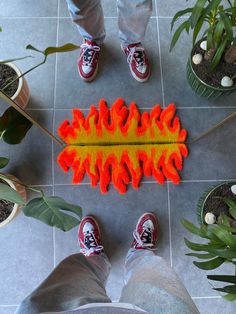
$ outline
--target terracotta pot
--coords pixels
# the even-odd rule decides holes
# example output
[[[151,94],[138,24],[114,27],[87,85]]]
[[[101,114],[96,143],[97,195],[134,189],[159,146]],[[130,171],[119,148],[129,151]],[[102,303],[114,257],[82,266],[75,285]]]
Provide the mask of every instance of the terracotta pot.
[[[28,85],[24,77],[21,77],[19,80],[19,84],[17,90],[13,96],[10,98],[13,100],[23,109],[25,109],[27,105],[29,100],[30,94],[29,90]],[[14,70],[17,74],[17,76],[20,76],[22,73],[18,67],[15,64],[11,63],[6,63],[6,65],[7,65],[14,69]]]
[[[18,183],[12,181],[10,180],[19,181],[17,178],[12,175],[7,174],[7,179],[3,178],[0,179],[4,181],[5,181],[8,185],[17,191],[22,197],[26,202],[27,197],[26,192],[26,191],[25,187],[24,187]],[[20,205],[16,204],[15,203],[13,209],[11,213],[4,221],[0,223],[0,228],[5,226],[6,225],[15,218],[20,211],[21,207]]]

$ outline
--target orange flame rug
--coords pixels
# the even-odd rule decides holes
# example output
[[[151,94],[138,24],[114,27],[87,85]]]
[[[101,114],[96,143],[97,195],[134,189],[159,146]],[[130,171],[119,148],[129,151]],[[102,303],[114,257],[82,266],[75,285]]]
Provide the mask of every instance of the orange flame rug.
[[[135,103],[133,101],[128,108],[123,100],[124,99],[118,98],[109,110],[104,99],[101,99],[99,103],[99,111],[95,106],[91,106],[88,116],[85,118],[82,112],[78,109],[72,109],[73,119],[71,123],[66,119],[59,127],[58,133],[62,140],[65,142],[66,146],[58,156],[58,162],[62,169],[67,172],[71,168],[73,172],[73,184],[81,183],[86,172],[90,178],[92,186],[96,186],[100,181],[100,188],[102,193],[107,193],[110,180],[121,193],[125,193],[128,185],[131,181],[134,188],[138,188],[142,176],[153,176],[160,185],[167,179],[171,180],[174,184],[178,184],[180,180],[178,171],[182,169],[183,162],[183,158],[188,156],[188,151],[185,142],[187,134],[186,130],[181,127],[179,118],[175,116],[176,108],[174,104],[170,104],[167,108],[163,109],[158,105],[151,109],[150,113],[146,112],[140,113]]]

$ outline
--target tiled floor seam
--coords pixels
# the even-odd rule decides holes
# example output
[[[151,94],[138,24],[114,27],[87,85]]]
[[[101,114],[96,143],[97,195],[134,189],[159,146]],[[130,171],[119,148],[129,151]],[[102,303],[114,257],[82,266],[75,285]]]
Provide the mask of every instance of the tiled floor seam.
[[[158,16],[156,19],[157,33],[158,46],[159,56],[160,73],[161,82],[162,98],[162,105],[164,109],[165,107],[165,103],[164,88],[163,73],[162,64],[161,47],[160,31],[159,28],[159,21]],[[155,4],[156,14],[157,17],[157,1],[155,0]]]
[[[168,223],[169,229],[169,248],[170,260],[170,264],[172,268],[173,266],[173,262],[172,245],[172,240],[171,223],[171,214],[170,201],[170,197],[169,182],[167,182],[167,195],[168,209],[168,213],[169,225]]]
[[[57,82],[57,64],[58,58],[56,53],[55,60],[55,73],[54,92],[54,97],[53,116],[53,135],[55,132],[55,114],[56,102]],[[55,183],[54,158],[54,141],[52,141],[52,183],[53,181],[52,191],[53,197],[55,194],[55,187],[54,189]],[[53,236],[53,265],[54,269],[56,265],[56,241],[55,236],[56,238],[55,231],[55,227],[52,228]],[[56,40],[56,46],[58,46],[59,40],[59,20],[60,4],[60,0],[58,0],[57,5],[57,21]]]

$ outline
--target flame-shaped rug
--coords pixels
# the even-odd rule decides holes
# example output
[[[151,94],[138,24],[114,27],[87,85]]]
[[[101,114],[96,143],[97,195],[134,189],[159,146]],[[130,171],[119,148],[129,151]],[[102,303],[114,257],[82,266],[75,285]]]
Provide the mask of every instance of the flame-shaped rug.
[[[80,183],[86,172],[90,178],[92,186],[96,186],[100,181],[100,188],[102,193],[107,192],[111,180],[120,193],[125,193],[130,180],[134,188],[138,188],[142,176],[153,176],[160,185],[167,179],[171,180],[174,184],[178,184],[180,180],[178,171],[182,169],[183,162],[183,158],[188,156],[188,151],[184,142],[187,135],[186,129],[181,128],[179,118],[175,116],[176,108],[173,104],[162,110],[160,105],[156,105],[149,113],[147,112],[140,113],[135,103],[132,102],[128,109],[122,98],[118,98],[109,110],[104,99],[100,100],[99,105],[99,110],[94,106],[91,105],[89,115],[85,118],[82,112],[78,109],[72,109],[73,121],[70,123],[67,119],[59,126],[58,131],[59,135],[67,145],[58,156],[58,162],[64,171],[68,171],[72,167],[73,175],[73,183]]]

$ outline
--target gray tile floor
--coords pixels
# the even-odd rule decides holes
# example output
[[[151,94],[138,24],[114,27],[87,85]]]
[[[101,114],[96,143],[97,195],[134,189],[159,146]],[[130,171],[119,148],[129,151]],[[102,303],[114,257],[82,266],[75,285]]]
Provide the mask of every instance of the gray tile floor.
[[[113,268],[107,288],[113,300],[118,299],[122,283],[123,261],[130,244],[132,230],[139,215],[145,210],[155,210],[161,223],[161,236],[158,253],[167,259],[170,264],[178,273],[202,313],[236,313],[236,306],[222,300],[218,294],[212,290],[205,273],[196,269],[184,254],[187,250],[183,243],[183,237],[188,235],[180,224],[180,219],[184,217],[196,221],[195,209],[198,198],[205,189],[221,181],[236,179],[235,129],[233,121],[208,137],[190,147],[190,154],[184,165],[181,184],[177,186],[167,183],[161,187],[149,179],[142,183],[138,192],[129,188],[127,194],[121,196],[111,187],[108,195],[101,195],[98,189],[92,190],[85,180],[81,186],[70,185],[70,175],[63,174],[55,161],[59,148],[34,127],[20,146],[12,146],[1,144],[1,155],[9,156],[11,160],[7,170],[15,174],[27,183],[42,186],[47,194],[53,194],[63,196],[69,201],[80,204],[84,209],[85,214],[94,213],[102,226],[105,246],[113,264]],[[147,32],[145,44],[153,65],[152,76],[147,84],[140,85],[131,78],[125,59],[119,48],[115,0],[103,0],[107,31],[107,36],[98,77],[93,84],[85,84],[79,79],[76,68],[77,52],[51,57],[46,65],[28,76],[31,95],[29,111],[39,122],[55,133],[60,122],[65,118],[70,116],[70,109],[77,106],[87,112],[88,105],[98,102],[99,98],[105,97],[110,105],[120,95],[128,102],[135,99],[140,109],[151,108],[155,103],[159,103],[164,107],[173,101],[178,107],[178,113],[191,138],[206,130],[235,110],[236,106],[236,94],[213,102],[198,98],[189,88],[185,78],[185,66],[190,47],[190,41],[184,36],[172,54],[168,52],[170,39],[169,28],[171,17],[176,11],[185,6],[185,2],[169,0],[164,4],[157,0]],[[0,314],[12,314],[22,298],[38,285],[60,260],[69,254],[78,251],[76,229],[66,234],[20,215],[11,224],[0,231],[0,249],[2,253],[0,261],[1,278],[0,293]],[[0,0],[0,24],[4,30],[0,36],[1,47],[0,59],[25,55],[24,47],[29,43],[39,48],[69,42],[80,43],[81,39],[67,12],[65,0],[38,1]],[[37,58],[16,62],[23,70],[37,62]],[[4,111],[5,105],[1,103],[0,111]]]

